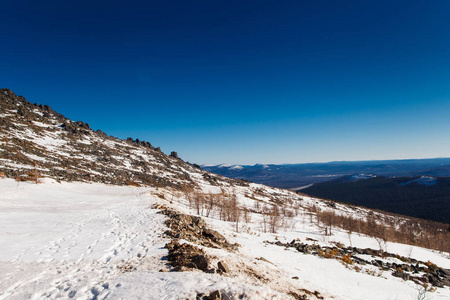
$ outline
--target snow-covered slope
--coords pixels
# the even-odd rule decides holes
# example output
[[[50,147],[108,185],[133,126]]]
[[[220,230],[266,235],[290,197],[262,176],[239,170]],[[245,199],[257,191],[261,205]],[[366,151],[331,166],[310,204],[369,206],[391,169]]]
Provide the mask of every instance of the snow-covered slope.
[[[294,248],[276,245],[296,241],[311,245],[334,246],[340,242],[344,248],[351,242],[353,247],[378,249],[379,245],[374,238],[356,234],[349,236],[347,231],[335,229],[332,236],[324,236],[318,227],[310,223],[308,214],[299,214],[288,227],[280,228],[277,233],[265,233],[258,227],[263,226],[257,214],[251,214],[252,222],[239,224],[237,232],[235,222],[219,221],[214,214],[205,219],[208,225],[225,236],[229,242],[241,245],[237,251],[199,246],[211,258],[210,266],[214,268],[219,260],[228,266],[229,272],[222,274],[197,271],[171,272],[167,260],[168,250],[163,246],[170,241],[164,221],[167,217],[159,213],[162,206],[155,208],[156,203],[186,213],[190,212],[187,198],[172,189],[121,187],[94,183],[59,183],[47,179],[41,184],[0,179],[0,270],[0,299],[40,299],[44,298],[103,299],[195,299],[197,295],[220,291],[223,297],[251,299],[282,299],[295,298],[290,292],[295,291],[309,299],[321,298],[330,299],[415,299],[422,289],[421,285],[392,276],[392,270],[385,271],[372,265],[345,264],[340,260],[300,252]],[[386,251],[426,262],[430,261],[442,268],[450,269],[448,254],[417,247],[387,242]],[[448,299],[450,295],[448,286],[431,291],[429,286],[426,299]],[[398,258],[379,258],[361,254],[355,255],[367,260],[378,259],[388,263],[402,263]],[[180,243],[196,244],[181,238]]]
[[[450,299],[450,253],[392,242],[394,232],[413,226],[409,232],[412,242],[418,242],[415,236],[429,237],[429,247],[445,249],[449,235],[441,227],[429,228],[408,218],[308,197],[293,192],[215,175],[182,161],[177,155],[167,156],[146,142],[135,140],[120,140],[92,130],[84,122],[73,122],[45,106],[34,105],[6,90],[0,90],[0,299],[41,299],[45,298],[102,299],[416,299],[422,294],[429,299]],[[374,230],[373,234],[360,234],[364,225]],[[344,221],[355,225],[345,230]]]

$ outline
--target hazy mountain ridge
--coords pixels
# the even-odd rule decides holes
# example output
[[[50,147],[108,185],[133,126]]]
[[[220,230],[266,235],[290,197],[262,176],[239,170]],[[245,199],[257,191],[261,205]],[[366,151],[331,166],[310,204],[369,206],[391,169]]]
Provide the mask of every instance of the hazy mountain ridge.
[[[272,186],[292,189],[316,197],[388,211],[394,213],[432,220],[439,222],[449,223],[450,191],[447,187],[450,174],[450,158],[436,158],[434,159],[421,159],[370,161],[340,162],[302,164],[266,165],[241,166],[237,168],[230,165],[202,166],[205,170],[229,177],[243,179]]]
[[[433,159],[417,159],[395,160],[367,161],[352,161],[321,163],[291,164],[272,164],[240,165],[237,169],[237,165],[231,166],[218,165],[216,166],[206,165],[201,167],[205,170],[228,177],[243,179],[255,182],[283,188],[295,188],[314,183],[327,181],[333,178],[354,174],[370,174],[388,176],[417,176],[426,175],[438,177],[450,177],[450,158],[435,158]]]

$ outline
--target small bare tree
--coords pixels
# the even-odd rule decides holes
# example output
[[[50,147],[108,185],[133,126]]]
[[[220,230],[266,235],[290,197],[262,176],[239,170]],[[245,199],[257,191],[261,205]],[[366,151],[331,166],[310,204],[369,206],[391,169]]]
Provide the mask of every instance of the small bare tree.
[[[260,210],[260,202],[259,200],[255,200],[254,204],[254,208],[256,212],[259,212]]]
[[[244,204],[243,210],[242,208],[243,214],[243,221],[248,224],[251,223],[252,218],[251,217],[251,213]]]
[[[262,218],[261,223],[262,221],[262,230],[265,234],[267,232],[268,218],[268,210],[266,206],[263,206],[261,214]]]
[[[269,220],[270,232],[272,233],[276,233],[279,226],[280,220],[280,216],[278,207],[275,205],[273,205],[271,210],[269,214]]]
[[[200,193],[195,193],[194,198],[194,203],[197,214],[198,215],[203,215],[203,210],[204,196]]]
[[[238,206],[238,201],[236,195],[233,193],[230,197],[231,219],[231,221],[236,223],[236,232],[238,232],[239,228],[239,223],[241,215],[241,211]]]
[[[205,197],[205,203],[206,217],[209,217],[217,201],[217,196],[213,194],[210,194]]]

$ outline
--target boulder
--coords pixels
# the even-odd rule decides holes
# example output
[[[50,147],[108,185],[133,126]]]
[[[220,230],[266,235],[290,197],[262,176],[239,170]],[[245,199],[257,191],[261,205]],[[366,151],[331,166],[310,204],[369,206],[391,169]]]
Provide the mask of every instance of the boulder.
[[[218,267],[219,271],[221,271],[223,273],[230,273],[230,271],[226,263],[219,261],[218,263]]]

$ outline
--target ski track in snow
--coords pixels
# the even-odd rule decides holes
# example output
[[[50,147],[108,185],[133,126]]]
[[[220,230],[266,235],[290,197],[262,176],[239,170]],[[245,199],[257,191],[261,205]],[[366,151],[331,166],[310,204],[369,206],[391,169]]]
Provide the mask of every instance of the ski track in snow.
[[[121,274],[119,267],[125,264],[141,266],[147,264],[155,268],[164,266],[160,259],[166,254],[163,246],[166,241],[161,237],[164,217],[148,207],[153,203],[150,198],[143,197],[143,191],[131,188],[111,188],[117,190],[117,195],[100,195],[93,184],[92,195],[86,194],[82,201],[74,201],[73,205],[65,208],[69,210],[78,210],[84,202],[90,201],[88,208],[74,215],[58,211],[52,213],[50,207],[60,205],[51,199],[45,208],[30,214],[25,207],[5,207],[4,200],[1,207],[7,213],[1,213],[3,226],[2,235],[6,232],[7,242],[2,245],[2,249],[12,249],[7,253],[2,253],[0,263],[2,271],[0,275],[0,299],[38,299],[47,298],[102,299],[108,294],[109,283]],[[33,200],[33,194],[43,192],[43,188],[39,186],[27,186],[28,193],[22,193],[21,200],[29,200],[24,203],[36,204]],[[29,220],[36,219],[38,222],[30,222],[24,226],[12,223],[21,212]],[[20,228],[13,234],[8,233],[16,225]],[[149,249],[162,249],[154,253],[149,253]],[[47,218],[56,222],[39,222]],[[49,242],[41,243],[41,235]],[[48,230],[52,234],[45,234]],[[20,278],[19,282],[14,280]]]

